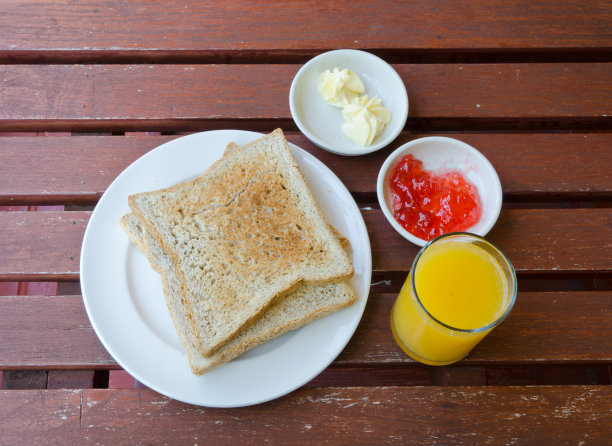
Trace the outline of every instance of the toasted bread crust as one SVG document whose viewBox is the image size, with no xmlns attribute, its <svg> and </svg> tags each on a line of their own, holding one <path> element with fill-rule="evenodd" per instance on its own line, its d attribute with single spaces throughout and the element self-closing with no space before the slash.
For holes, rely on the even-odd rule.
<svg viewBox="0 0 612 446">
<path fill-rule="evenodd" d="M 258 320 L 269 307 L 304 283 L 323 284 L 345 280 L 353 274 L 352 264 L 336 236 L 325 221 L 281 131 L 277 130 L 239 149 L 229 150 L 200 177 L 166 189 L 130 196 L 128 201 L 133 212 L 159 245 L 171 258 L 202 355 L 209 356 L 233 339 L 242 330 Z"/>
<path fill-rule="evenodd" d="M 199 375 L 210 371 L 239 356 L 246 351 L 266 341 L 291 330 L 296 329 L 326 315 L 347 307 L 356 301 L 356 297 L 351 288 L 344 282 L 319 286 L 303 285 L 280 301 L 270 307 L 258 321 L 248 328 L 242 331 L 231 341 L 208 358 L 203 357 L 200 353 L 197 341 L 187 320 L 187 312 L 184 299 L 180 291 L 180 286 L 169 257 L 163 251 L 151 236 L 144 231 L 136 216 L 132 214 L 127 214 L 121 218 L 121 224 L 133 244 L 146 255 L 153 269 L 160 274 L 166 303 L 180 340 L 187 354 L 188 362 L 193 373 Z"/>
</svg>

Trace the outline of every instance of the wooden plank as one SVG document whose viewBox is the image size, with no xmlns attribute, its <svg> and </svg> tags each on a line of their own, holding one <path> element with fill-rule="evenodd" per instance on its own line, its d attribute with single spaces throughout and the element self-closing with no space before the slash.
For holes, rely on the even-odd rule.
<svg viewBox="0 0 612 446">
<path fill-rule="evenodd" d="M 596 209 L 520 209 L 503 211 L 496 225 L 487 237 L 502 249 L 519 273 L 612 273 L 612 258 L 609 254 L 612 237 L 612 208 Z M 74 211 L 70 212 L 0 212 L 0 233 L 4 234 L 0 242 L 0 281 L 29 281 L 78 280 L 80 252 L 84 230 L 91 212 Z M 370 237 L 374 271 L 408 271 L 418 250 L 418 246 L 410 244 L 392 229 L 380 210 L 363 210 L 363 214 Z"/>
<path fill-rule="evenodd" d="M 108 384 L 107 388 L 112 389 L 124 389 L 147 388 L 144 385 L 134 378 L 127 372 L 123 370 L 111 370 L 107 373 L 109 374 L 108 380 Z"/>
<path fill-rule="evenodd" d="M 2 428 L 2 441 L 6 444 L 18 444 L 22 443 L 35 444 L 58 444 L 73 438 L 78 431 L 80 426 L 81 405 L 82 391 L 66 390 L 5 390 L 0 392 L 0 417 L 3 421 Z M 31 410 L 29 422 L 15 414 L 19 412 L 24 415 L 27 410 Z"/>
<path fill-rule="evenodd" d="M 608 292 L 562 292 L 558 293 L 519 293 L 515 306 L 509 316 L 484 339 L 460 364 L 491 364 L 500 362 L 541 364 L 555 362 L 563 363 L 574 362 L 609 362 L 612 358 L 612 341 L 602 338 L 612 338 L 608 316 L 612 310 L 612 301 Z M 412 362 L 397 346 L 390 332 L 389 317 L 396 294 L 374 294 L 369 297 L 367 307 L 359 327 L 349 343 L 338 359 L 337 363 L 384 363 L 388 364 Z M 567 342 L 568 333 L 572 333 L 572 343 Z"/>
<path fill-rule="evenodd" d="M 552 210 L 518 209 L 502 211 L 496 225 L 486 237 L 497 245 L 509 258 L 518 272 L 538 273 L 543 272 L 553 273 L 566 272 L 612 272 L 612 259 L 609 254 L 612 232 L 612 209 L 556 209 Z M 415 256 L 419 248 L 403 239 L 397 232 L 391 230 L 391 226 L 379 210 L 363 211 L 364 218 L 369 231 L 373 260 L 374 270 L 409 271 Z"/>
<path fill-rule="evenodd" d="M 95 203 L 113 180 L 131 163 L 150 150 L 177 137 L 175 136 L 131 136 L 127 137 L 109 136 L 72 136 L 68 137 L 18 137 L 0 138 L 0 202 L 12 203 L 16 202 L 55 203 Z"/>
<path fill-rule="evenodd" d="M 528 271 L 532 273 L 545 272 L 567 271 L 588 273 L 593 271 L 612 272 L 612 258 L 610 254 L 612 246 L 612 209 L 593 209 L 593 213 L 586 209 L 526 210 L 509 210 L 502 213 L 497 223 L 486 237 L 504 251 L 518 271 Z"/>
<path fill-rule="evenodd" d="M 71 389 L 94 388 L 94 370 L 48 370 L 47 389 Z"/>
<path fill-rule="evenodd" d="M 42 389 L 47 388 L 48 372 L 43 370 L 4 370 L 2 378 L 2 389 Z"/>
<path fill-rule="evenodd" d="M 612 191 L 612 178 L 609 173 L 612 169 L 612 134 L 605 133 L 595 134 L 522 134 L 518 133 L 484 134 L 454 133 L 431 134 L 403 132 L 389 147 L 365 156 L 347 157 L 333 154 L 318 148 L 300 133 L 292 133 L 287 134 L 290 141 L 312 153 L 329 167 L 343 182 L 352 193 L 373 193 L 376 189 L 378 168 L 372 169 L 373 165 L 380 166 L 393 150 L 406 143 L 415 139 L 430 136 L 442 136 L 459 139 L 471 145 L 481 152 L 493 165 L 499 175 L 505 197 L 528 200 L 540 197 L 563 196 L 567 198 L 576 197 L 587 197 L 591 200 L 598 197 L 608 197 Z"/>
<path fill-rule="evenodd" d="M 99 341 L 90 323 L 80 296 L 28 296 L 26 297 L 0 297 L 0 320 L 2 324 L 1 331 L 3 341 L 0 347 L 0 367 L 16 369 L 36 368 L 53 369 L 85 369 L 117 367 L 116 363 Z"/>
<path fill-rule="evenodd" d="M 55 0 L 53 4 L 5 0 L 0 15 L 0 29 L 4 30 L 0 56 L 20 56 L 31 53 L 56 57 L 78 53 L 95 56 L 170 55 L 232 56 L 250 52 L 286 54 L 294 49 L 300 52 L 332 48 L 396 49 L 401 50 L 458 49 L 495 49 L 505 51 L 520 48 L 534 49 L 605 48 L 610 47 L 610 6 L 605 0 L 543 0 L 536 3 L 524 0 L 501 1 L 487 0 L 468 4 L 436 1 L 393 2 L 337 1 L 332 3 L 290 2 L 280 7 L 274 2 L 247 3 L 235 0 L 205 4 L 195 0 L 181 2 L 180 8 L 173 4 L 140 0 L 105 2 L 83 1 L 76 4 L 67 0 Z"/>
<path fill-rule="evenodd" d="M 300 65 L 262 65 L 5 65 L 0 71 L 0 83 L 3 93 L 3 112 L 0 118 L 0 129 L 7 131 L 42 127 L 46 130 L 112 128 L 124 130 L 179 129 L 202 125 L 208 121 L 291 120 L 288 101 L 290 84 Z M 612 115 L 612 86 L 608 80 L 612 72 L 612 63 L 554 64 L 454 64 L 394 65 L 407 86 L 410 103 L 409 118 L 460 118 L 509 120 L 516 119 L 546 119 L 561 120 L 602 119 Z"/>
<path fill-rule="evenodd" d="M 20 137 L 0 138 L 0 203 L 95 203 L 111 182 L 133 161 L 150 150 L 176 137 L 170 136 L 126 137 L 114 136 L 76 136 L 72 137 Z M 612 197 L 612 149 L 612 134 L 444 134 L 471 144 L 484 154 L 496 168 L 506 197 L 527 200 L 553 196 L 568 199 L 603 199 Z M 341 157 L 318 148 L 300 133 L 288 132 L 287 139 L 313 154 L 331 169 L 353 193 L 374 195 L 378 169 L 372 169 L 372 165 L 379 166 L 394 149 L 411 140 L 432 135 L 404 133 L 386 149 L 361 157 Z"/>
<path fill-rule="evenodd" d="M 612 393 L 610 386 L 531 387 L 426 387 L 322 388 L 300 389 L 285 397 L 263 404 L 246 408 L 216 409 L 193 406 L 165 398 L 150 390 L 90 390 L 0 391 L 0 416 L 3 420 L 3 436 L 7 444 L 26 442 L 34 444 L 58 441 L 74 444 L 93 439 L 104 444 L 124 443 L 143 444 L 162 442 L 173 444 L 227 443 L 232 444 L 253 443 L 334 444 L 427 444 L 431 443 L 528 444 L 606 444 L 610 436 Z"/>
<path fill-rule="evenodd" d="M 87 212 L 0 212 L 0 232 L 3 236 L 0 240 L 0 280 L 17 281 L 37 281 L 78 280 L 78 274 L 81 244 L 84 232 L 91 213 Z M 46 279 L 37 280 L 42 277 Z"/>
<path fill-rule="evenodd" d="M 559 293 L 519 293 L 516 304 L 508 318 L 487 337 L 477 347 L 460 365 L 464 366 L 521 364 L 534 365 L 552 362 L 565 365 L 588 363 L 609 363 L 612 359 L 612 337 L 609 324 L 612 302 L 608 292 L 563 292 Z M 91 326 L 79 296 L 37 297 L 0 297 L 0 339 L 5 340 L 0 347 L 0 368 L 7 369 L 39 368 L 44 369 L 85 369 L 118 367 L 99 341 Z M 355 334 L 334 365 L 344 367 L 383 365 L 379 379 L 388 380 L 386 369 L 393 370 L 393 366 L 416 364 L 396 346 L 389 327 L 389 316 L 396 294 L 372 294 L 369 298 L 365 313 Z M 348 368 L 346 372 L 356 386 L 372 381 L 373 375 L 360 377 Z M 567 342 L 567 333 L 572 335 L 572 343 Z"/>
</svg>

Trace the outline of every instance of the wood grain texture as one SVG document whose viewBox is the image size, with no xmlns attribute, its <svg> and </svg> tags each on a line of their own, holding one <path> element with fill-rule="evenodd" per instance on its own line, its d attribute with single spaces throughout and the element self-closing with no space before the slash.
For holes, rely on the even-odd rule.
<svg viewBox="0 0 612 446">
<path fill-rule="evenodd" d="M 611 14 L 609 2 L 601 0 L 544 0 L 535 2 L 522 0 L 503 1 L 489 0 L 467 4 L 441 1 L 388 1 L 373 3 L 365 1 L 325 1 L 319 2 L 295 1 L 280 5 L 275 2 L 247 3 L 235 0 L 205 4 L 196 0 L 183 1 L 180 5 L 142 0 L 97 2 L 85 1 L 75 4 L 67 0 L 57 0 L 52 3 L 30 1 L 4 0 L 0 24 L 3 34 L 0 56 L 30 52 L 57 55 L 79 52 L 88 54 L 123 55 L 148 53 L 167 54 L 179 52 L 190 54 L 230 56 L 236 52 L 281 52 L 344 48 L 419 50 L 436 49 L 495 49 L 507 51 L 518 48 L 609 48 Z"/>
<path fill-rule="evenodd" d="M 128 130 L 176 129 L 213 120 L 241 122 L 248 120 L 291 120 L 288 101 L 290 84 L 300 65 L 263 65 L 7 65 L 0 67 L 0 85 L 2 89 L 3 109 L 0 115 L 0 128 L 6 131 L 45 127 L 66 130 L 112 127 Z M 410 102 L 409 118 L 533 119 L 573 120 L 602 119 L 612 115 L 612 87 L 608 80 L 612 72 L 612 63 L 579 63 L 575 64 L 454 64 L 394 65 L 406 85 Z"/>
<path fill-rule="evenodd" d="M 2 236 L 0 240 L 0 280 L 34 281 L 78 280 L 79 259 L 83 235 L 91 212 L 0 212 L 0 232 Z M 37 273 L 33 271 L 32 265 L 36 265 Z M 45 280 L 38 280 L 37 277 L 45 277 Z"/>
<path fill-rule="evenodd" d="M 552 210 L 519 209 L 515 210 L 503 210 L 496 224 L 486 237 L 499 247 L 509 258 L 518 273 L 607 272 L 612 271 L 612 259 L 609 254 L 611 243 L 608 239 L 612 234 L 612 209 L 556 209 Z M 379 210 L 362 211 L 368 229 L 372 248 L 373 266 L 375 270 L 409 271 L 418 248 L 405 240 L 396 232 L 390 230 L 391 226 Z"/>
<path fill-rule="evenodd" d="M 566 365 L 588 363 L 609 363 L 612 359 L 612 338 L 609 325 L 609 315 L 612 310 L 612 300 L 607 292 L 562 292 L 558 293 L 520 293 L 514 308 L 506 320 L 484 339 L 460 365 L 490 365 L 519 364 L 536 365 L 546 363 L 556 363 Z M 80 296 L 28 297 L 0 297 L 0 339 L 5 340 L 0 347 L 0 369 L 66 369 L 119 368 L 100 343 L 89 322 Z M 385 369 L 393 370 L 393 366 L 415 364 L 396 345 L 389 326 L 389 316 L 396 294 L 371 294 L 362 320 L 351 340 L 334 364 L 336 366 L 379 366 L 382 380 L 387 380 Z M 347 373 L 355 386 L 377 381 L 372 377 L 359 377 L 349 369 Z M 571 333 L 572 343 L 567 342 L 567 335 Z"/>
<path fill-rule="evenodd" d="M 431 444 L 435 443 L 522 444 L 605 444 L 610 435 L 612 392 L 609 386 L 529 387 L 445 387 L 325 388 L 301 389 L 272 402 L 246 408 L 218 409 L 196 407 L 165 398 L 150 390 L 88 390 L 0 391 L 0 417 L 3 421 L 4 441 L 9 444 L 26 440 L 31 444 L 56 442 L 76 444 L 89 440 L 104 443 L 147 444 L 161 442 L 171 444 L 200 444 L 215 439 L 226 444 L 261 443 L 321 444 L 329 442 L 336 444 Z"/>
<path fill-rule="evenodd" d="M 612 273 L 612 258 L 609 254 L 612 241 L 612 208 L 596 209 L 519 209 L 502 211 L 499 220 L 487 237 L 504 251 L 519 273 Z M 0 233 L 4 234 L 0 242 L 0 281 L 28 281 L 78 280 L 80 252 L 84 230 L 91 214 L 85 211 L 68 212 L 0 212 Z M 377 271 L 408 271 L 419 249 L 394 232 L 380 210 L 363 210 L 362 214 L 366 224 L 371 242 L 373 269 Z"/>
<path fill-rule="evenodd" d="M 47 389 L 75 389 L 94 388 L 94 370 L 48 370 Z"/>
<path fill-rule="evenodd" d="M 516 303 L 509 316 L 484 339 L 460 364 L 527 363 L 531 364 L 581 362 L 609 362 L 612 358 L 612 342 L 605 338 L 611 337 L 608 316 L 612 308 L 612 300 L 607 292 L 563 292 L 559 293 L 519 293 Z M 396 344 L 391 334 L 389 317 L 396 294 L 373 294 L 368 298 L 367 308 L 356 332 L 347 346 L 337 360 L 339 364 L 372 363 L 383 363 L 388 365 L 412 362 Z M 571 333 L 572 343 L 566 340 Z"/>
<path fill-rule="evenodd" d="M 48 379 L 48 372 L 44 370 L 5 370 L 2 375 L 1 389 L 16 389 L 20 390 L 25 389 L 42 389 L 46 388 Z"/>
<path fill-rule="evenodd" d="M 0 294 L 0 384 L 0 420 L 0 444 L 253 444 L 609 444 L 612 432 L 611 366 L 612 188 L 612 5 L 609 0 L 484 0 L 477 2 L 418 1 L 357 1 L 225 2 L 124 0 L 1 1 L 0 14 L 0 205 L 85 205 L 71 209 L 91 209 L 114 178 L 139 156 L 176 136 L 109 136 L 142 131 L 184 132 L 228 128 L 268 131 L 282 125 L 291 140 L 327 164 L 356 197 L 369 230 L 376 279 L 392 285 L 373 285 L 362 321 L 345 349 L 321 375 L 285 397 L 249 408 L 215 409 L 187 405 L 146 389 L 85 389 L 115 383 L 110 375 L 127 375 L 102 346 L 86 314 L 78 284 L 81 243 L 91 212 L 0 210 L 0 278 L 10 296 Z M 412 361 L 397 347 L 389 328 L 389 316 L 396 294 L 392 292 L 406 274 L 418 249 L 396 234 L 376 207 L 375 184 L 379 166 L 394 148 L 419 136 L 410 131 L 443 132 L 475 146 L 492 162 L 501 177 L 506 207 L 488 237 L 507 254 L 518 271 L 520 292 L 510 316 L 457 365 L 435 369 Z M 364 157 L 340 157 L 318 149 L 298 133 L 288 108 L 289 85 L 302 63 L 321 52 L 338 48 L 359 48 L 391 61 L 408 89 L 411 115 L 404 131 L 388 148 Z M 61 281 L 60 296 L 17 295 L 29 280 L 46 284 Z M 37 136 L 48 131 L 110 134 L 106 136 Z M 544 293 L 533 284 L 545 280 Z"/>
<path fill-rule="evenodd" d="M 16 202 L 55 203 L 95 203 L 114 179 L 131 163 L 150 150 L 177 137 L 167 136 L 130 136 L 126 137 L 104 136 L 70 136 L 68 137 L 10 137 L 0 138 L 0 192 L 0 202 L 12 203 Z"/>
<path fill-rule="evenodd" d="M 75 136 L 71 137 L 0 137 L 0 203 L 73 203 L 94 204 L 116 176 L 137 158 L 176 136 Z M 478 149 L 489 159 L 498 172 L 505 196 L 518 200 L 532 200 L 536 198 L 603 199 L 612 197 L 612 134 L 445 134 L 445 136 L 462 140 Z M 299 132 L 288 132 L 288 140 L 313 154 L 334 172 L 352 193 L 375 195 L 378 168 L 393 150 L 406 142 L 431 135 L 402 133 L 388 148 L 361 157 L 347 157 L 336 155 L 318 148 Z"/>
<path fill-rule="evenodd" d="M 16 297 L 0 297 L 0 316 L 1 326 L 0 331 L 3 341 L 0 345 L 0 367 L 16 369 L 38 368 L 51 369 L 82 369 L 98 367 L 107 368 L 108 366 L 117 367 L 116 363 L 99 341 L 90 323 L 80 296 L 54 296 L 44 297 L 38 296 Z"/>
<path fill-rule="evenodd" d="M 414 139 L 431 136 L 443 136 L 458 139 L 472 145 L 490 161 L 499 175 L 505 197 L 527 200 L 544 197 L 588 197 L 589 199 L 607 197 L 612 193 L 612 134 L 607 133 L 539 134 L 511 133 L 488 134 L 452 133 L 413 133 L 403 132 L 386 148 L 364 156 L 350 157 L 335 155 L 318 148 L 300 133 L 289 132 L 287 138 L 300 147 L 312 153 L 334 172 L 351 192 L 363 194 L 374 193 L 379 169 L 387 157 L 400 146 Z"/>
</svg>

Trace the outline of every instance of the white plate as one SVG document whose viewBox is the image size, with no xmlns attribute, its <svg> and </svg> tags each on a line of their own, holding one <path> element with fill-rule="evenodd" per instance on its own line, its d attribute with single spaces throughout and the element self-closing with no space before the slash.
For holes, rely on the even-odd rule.
<svg viewBox="0 0 612 446">
<path fill-rule="evenodd" d="M 152 389 L 169 397 L 188 403 L 213 407 L 233 407 L 257 404 L 283 395 L 305 384 L 329 365 L 345 347 L 360 321 L 367 299 L 371 277 L 371 253 L 368 235 L 362 216 L 353 198 L 338 178 L 320 161 L 294 144 L 291 149 L 321 208 L 330 223 L 351 241 L 355 275 L 350 282 L 359 299 L 354 305 L 263 344 L 233 361 L 202 376 L 192 374 L 165 304 L 159 276 L 151 269 L 145 257 L 131 244 L 119 224 L 120 217 L 130 211 L 126 200 L 129 194 L 166 187 L 197 176 L 221 156 L 226 144 L 232 141 L 243 145 L 263 135 L 258 133 L 232 130 L 218 130 L 189 135 L 166 143 L 138 159 L 116 178 L 102 197 L 92 214 L 84 236 L 80 264 L 82 293 L 87 313 L 100 340 L 116 361 L 136 379 Z"/>
<path fill-rule="evenodd" d="M 405 86 L 400 76 L 387 62 L 368 52 L 349 49 L 341 49 L 322 53 L 309 61 L 298 71 L 291 85 L 289 99 L 291 114 L 299 129 L 316 145 L 333 153 L 344 155 L 363 155 L 380 149 L 391 143 L 399 134 L 404 127 L 408 116 L 408 98 Z M 366 94 L 371 98 L 378 96 L 382 99 L 383 105 L 391 113 L 391 121 L 369 146 L 361 146 L 352 142 L 344 133 L 341 127 L 344 121 L 341 108 L 334 107 L 323 100 L 317 89 L 317 79 L 322 72 L 336 67 L 350 69 L 358 75 L 364 84 Z"/>
</svg>

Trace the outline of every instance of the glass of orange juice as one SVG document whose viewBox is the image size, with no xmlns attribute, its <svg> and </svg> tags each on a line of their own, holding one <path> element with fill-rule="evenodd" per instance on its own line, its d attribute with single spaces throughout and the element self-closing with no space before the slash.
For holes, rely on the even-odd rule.
<svg viewBox="0 0 612 446">
<path fill-rule="evenodd" d="M 393 334 L 398 344 L 406 354 L 420 362 L 431 365 L 447 365 L 462 359 L 496 326 L 509 314 L 515 302 L 517 290 L 516 275 L 512 264 L 500 250 L 482 237 L 468 233 L 450 233 L 435 238 L 422 248 L 415 259 L 408 277 L 393 306 L 391 314 L 391 326 Z"/>
</svg>

